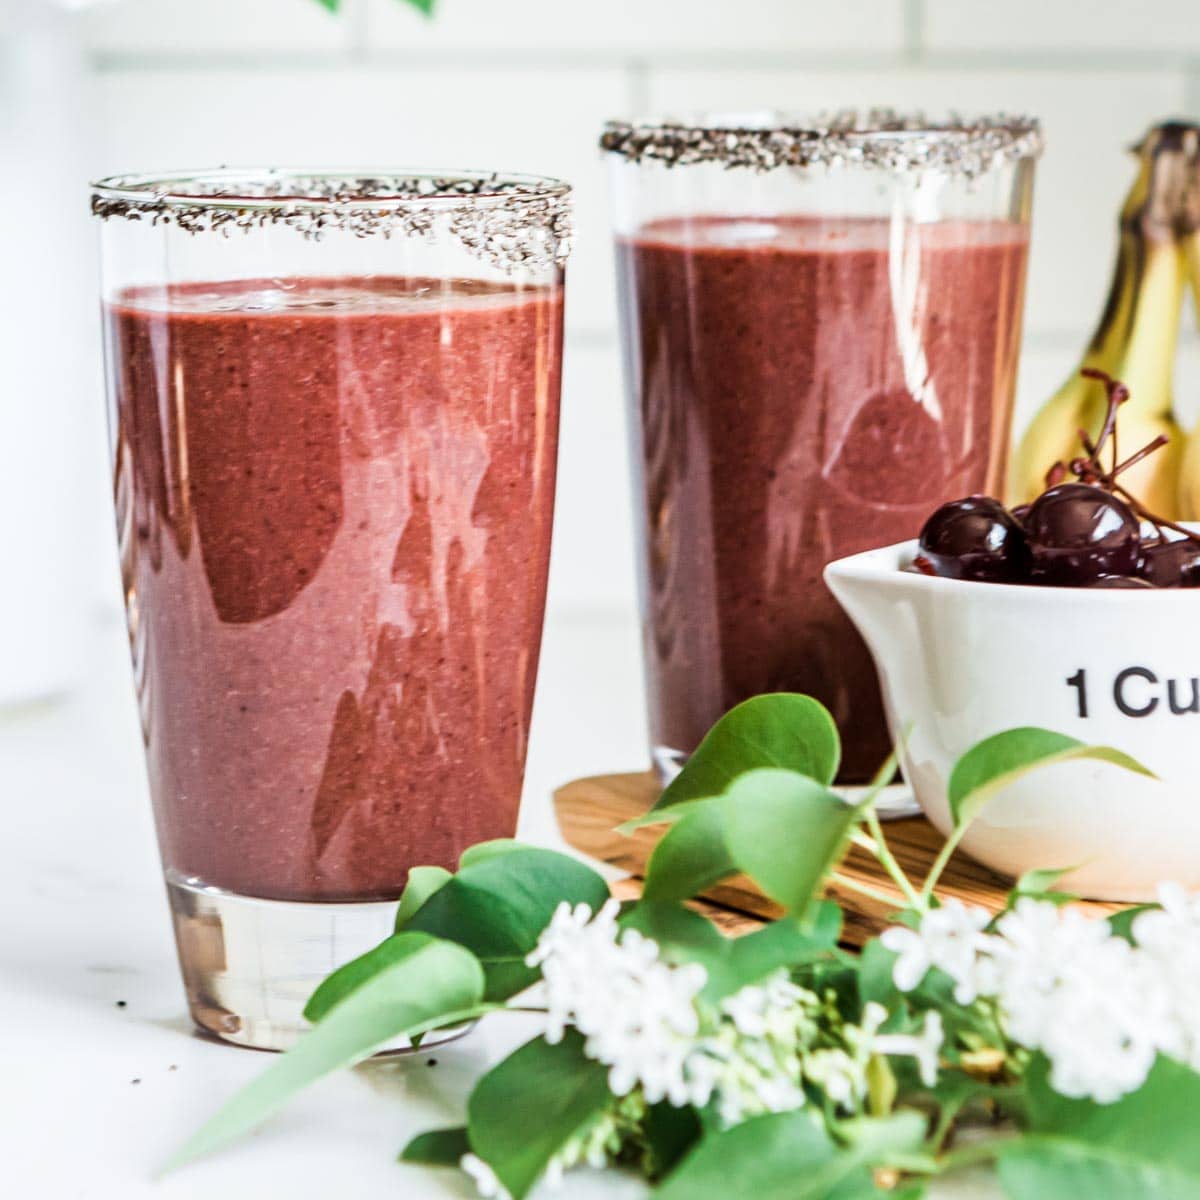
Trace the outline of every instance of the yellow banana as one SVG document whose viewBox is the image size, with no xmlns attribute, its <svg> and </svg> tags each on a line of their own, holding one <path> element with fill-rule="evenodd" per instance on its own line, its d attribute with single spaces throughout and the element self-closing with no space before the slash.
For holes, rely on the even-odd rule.
<svg viewBox="0 0 1200 1200">
<path fill-rule="evenodd" d="M 1196 164 L 1190 179 L 1190 187 L 1186 195 L 1180 218 L 1182 240 L 1189 281 L 1196 311 L 1200 315 L 1200 163 Z M 1200 426 L 1187 439 L 1180 469 L 1178 506 L 1181 518 L 1187 520 L 1200 520 Z M 1200 161 L 1200 150 L 1196 157 Z"/>
<path fill-rule="evenodd" d="M 1122 483 L 1151 510 L 1171 520 L 1179 514 L 1179 480 L 1185 439 L 1174 417 L 1173 372 L 1183 291 L 1187 276 L 1186 252 L 1176 236 L 1176 219 L 1195 156 L 1196 128 L 1172 123 L 1153 128 L 1138 148 L 1140 170 L 1121 211 L 1118 257 L 1106 306 L 1080 366 L 1098 368 L 1129 386 L 1131 398 L 1121 407 L 1119 456 L 1128 456 L 1162 433 L 1170 438 L 1167 446 L 1122 474 Z M 1080 376 L 1077 370 L 1037 414 L 1019 445 L 1010 479 L 1010 498 L 1015 503 L 1029 502 L 1044 489 L 1046 472 L 1058 461 L 1068 462 L 1080 453 L 1079 429 L 1096 438 L 1106 413 L 1106 391 L 1100 382 Z"/>
</svg>

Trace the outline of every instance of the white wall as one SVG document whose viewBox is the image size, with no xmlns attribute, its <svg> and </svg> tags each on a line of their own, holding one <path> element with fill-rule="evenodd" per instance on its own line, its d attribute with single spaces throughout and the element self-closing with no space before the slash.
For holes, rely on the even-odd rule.
<svg viewBox="0 0 1200 1200">
<path fill-rule="evenodd" d="M 1126 148 L 1153 120 L 1200 111 L 1200 13 L 1194 0 L 577 0 L 442 0 L 432 23 L 398 0 L 346 0 L 337 19 L 312 0 L 122 0 L 81 17 L 92 76 L 90 171 L 147 170 L 228 163 L 286 162 L 488 166 L 563 174 L 577 184 L 580 240 L 570 272 L 569 329 L 558 518 L 551 604 L 556 611 L 631 610 L 634 602 L 625 442 L 603 175 L 594 140 L 604 118 L 661 110 L 772 105 L 817 110 L 850 103 L 1036 113 L 1045 121 L 1049 146 L 1038 181 L 1021 404 L 1025 414 L 1069 372 L 1099 308 L 1112 262 L 1114 214 L 1132 175 Z M 1200 372 L 1183 371 L 1181 392 Z"/>
</svg>

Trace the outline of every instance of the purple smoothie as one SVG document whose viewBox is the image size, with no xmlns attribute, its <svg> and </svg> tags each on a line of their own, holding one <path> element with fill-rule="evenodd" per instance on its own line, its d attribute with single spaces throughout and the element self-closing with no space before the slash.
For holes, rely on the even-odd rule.
<svg viewBox="0 0 1200 1200">
<path fill-rule="evenodd" d="M 643 613 L 652 740 L 657 750 L 689 754 L 724 711 L 751 695 L 780 689 L 812 694 L 830 708 L 843 734 L 843 781 L 869 779 L 890 748 L 870 653 L 823 584 L 821 570 L 832 559 L 912 537 L 938 502 L 978 490 L 995 494 L 1003 481 L 1020 330 L 1027 249 L 1025 227 L 995 220 L 908 225 L 905 248 L 889 251 L 890 223 L 874 218 L 705 217 L 656 221 L 618 243 L 624 334 L 643 513 Z"/>
<path fill-rule="evenodd" d="M 376 277 L 199 284 L 129 290 L 105 308 L 109 361 L 117 404 L 115 485 L 138 690 L 163 859 L 176 876 L 252 896 L 296 900 L 368 900 L 395 897 L 415 864 L 453 866 L 465 846 L 515 830 L 540 640 L 555 477 L 562 304 L 561 289 L 518 289 L 465 281 Z"/>
</svg>

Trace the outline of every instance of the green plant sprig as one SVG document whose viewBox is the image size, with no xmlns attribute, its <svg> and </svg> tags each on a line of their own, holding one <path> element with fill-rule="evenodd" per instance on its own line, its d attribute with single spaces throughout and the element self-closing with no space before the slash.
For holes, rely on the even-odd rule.
<svg viewBox="0 0 1200 1200">
<path fill-rule="evenodd" d="M 481 1077 L 468 1100 L 464 1127 L 425 1133 L 406 1146 L 402 1159 L 437 1167 L 481 1162 L 513 1200 L 522 1200 L 548 1170 L 595 1157 L 641 1172 L 665 1200 L 725 1200 L 732 1190 L 764 1200 L 920 1196 L 928 1179 L 981 1161 L 993 1164 L 1004 1192 L 1015 1200 L 1065 1200 L 1079 1196 L 1169 1198 L 1200 1195 L 1200 1158 L 1191 1124 L 1200 1099 L 1200 1075 L 1175 1060 L 1159 1058 L 1142 1085 L 1112 1104 L 1067 1099 L 1051 1088 L 1046 1059 L 1009 1039 L 994 999 L 956 1002 L 951 979 L 936 969 L 903 994 L 893 978 L 897 955 L 875 938 L 856 956 L 838 948 L 842 911 L 821 895 L 831 879 L 891 904 L 888 894 L 845 880 L 836 870 L 851 843 L 873 853 L 900 893 L 896 921 L 915 928 L 939 907 L 935 886 L 970 822 L 1002 788 L 1047 765 L 1085 758 L 1143 774 L 1147 769 L 1117 751 L 1031 728 L 1007 730 L 978 744 L 958 762 L 947 785 L 954 830 L 925 879 L 910 880 L 890 850 L 874 802 L 897 771 L 893 756 L 857 805 L 848 803 L 832 788 L 841 752 L 830 714 L 808 697 L 780 694 L 747 700 L 716 725 L 649 815 L 629 824 L 665 826 L 646 869 L 642 898 L 621 906 L 618 927 L 652 940 L 660 961 L 671 968 L 702 968 L 701 1011 L 717 1014 L 725 1001 L 784 973 L 809 1008 L 794 1010 L 794 1028 L 812 1062 L 850 1055 L 872 1011 L 883 1047 L 889 1038 L 913 1041 L 934 1014 L 945 1031 L 936 1083 L 888 1050 L 871 1051 L 857 1109 L 805 1076 L 806 1104 L 729 1123 L 712 1106 L 653 1099 L 637 1088 L 614 1095 L 608 1070 L 569 1024 L 560 1040 L 539 1034 Z M 529 958 L 562 904 L 598 912 L 610 894 L 602 877 L 566 855 L 503 840 L 468 849 L 454 873 L 435 867 L 415 868 L 398 906 L 396 932 L 376 949 L 335 971 L 316 991 L 305 1012 L 315 1027 L 204 1125 L 167 1165 L 172 1169 L 247 1133 L 319 1076 L 362 1060 L 397 1039 L 509 1012 L 546 1012 L 546 1003 L 526 990 L 541 977 Z M 786 914 L 757 932 L 731 939 L 687 904 L 716 883 L 743 872 Z M 1018 880 L 1008 900 L 1069 901 L 1056 887 L 1063 872 L 1045 870 Z M 1005 1133 L 959 1149 L 953 1141 L 961 1125 L 1005 1119 Z M 1116 919 L 1113 933 L 1129 939 L 1131 922 Z"/>
</svg>

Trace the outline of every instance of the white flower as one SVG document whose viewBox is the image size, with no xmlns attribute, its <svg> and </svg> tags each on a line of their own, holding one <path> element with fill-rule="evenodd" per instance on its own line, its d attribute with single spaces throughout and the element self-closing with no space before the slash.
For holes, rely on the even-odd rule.
<svg viewBox="0 0 1200 1200">
<path fill-rule="evenodd" d="M 1189 897 L 1180 885 L 1167 883 L 1160 886 L 1158 895 L 1163 910 L 1146 912 L 1135 918 L 1132 928 L 1134 940 L 1159 978 L 1158 992 L 1167 1010 L 1160 1050 L 1200 1071 L 1200 895 Z"/>
<path fill-rule="evenodd" d="M 995 984 L 987 952 L 993 939 L 983 931 L 991 920 L 991 914 L 980 906 L 968 906 L 951 897 L 939 907 L 924 914 L 918 931 L 902 927 L 894 927 L 884 931 L 880 938 L 881 944 L 898 955 L 893 968 L 893 981 L 899 990 L 909 992 L 918 986 L 932 967 L 942 969 L 955 983 L 954 999 L 961 1004 L 970 1004 L 980 995 L 988 994 Z"/>
<path fill-rule="evenodd" d="M 544 1035 L 549 1042 L 560 1041 L 566 1024 L 573 1024 L 583 1035 L 588 1056 L 610 1067 L 609 1086 L 614 1095 L 624 1096 L 640 1085 L 649 1104 L 666 1099 L 676 1106 L 698 1102 L 684 1068 L 700 1026 L 695 1000 L 707 981 L 706 971 L 696 963 L 673 967 L 659 960 L 657 944 L 634 930 L 617 929 L 618 902 L 610 899 L 592 919 L 588 905 L 560 906 L 527 962 L 542 969 L 544 996 L 548 1010 Z"/>
<path fill-rule="evenodd" d="M 793 984 L 785 970 L 780 970 L 758 985 L 747 986 L 723 999 L 716 1013 L 707 1020 L 707 1034 L 699 1039 L 684 1067 L 693 1091 L 694 1103 L 704 1104 L 715 1098 L 718 1115 L 725 1126 L 735 1125 L 751 1116 L 800 1108 L 807 1101 L 801 1085 L 803 1073 L 802 1054 L 818 1030 L 815 1015 L 820 1003 L 814 994 Z"/>
<path fill-rule="evenodd" d="M 804 1072 L 807 1079 L 825 1092 L 831 1101 L 839 1107 L 853 1111 L 867 1092 L 866 1062 L 857 1059 L 841 1048 L 825 1048 L 813 1051 L 805 1061 Z"/>
<path fill-rule="evenodd" d="M 874 1040 L 874 1051 L 886 1055 L 911 1056 L 916 1059 L 920 1077 L 925 1087 L 933 1087 L 937 1081 L 939 1055 L 944 1039 L 942 1015 L 935 1011 L 927 1011 L 922 1032 L 916 1035 L 892 1034 L 877 1035 Z"/>
<path fill-rule="evenodd" d="M 1122 939 L 1112 935 L 1106 922 L 1088 919 L 1077 911 L 1026 898 L 998 922 L 999 939 L 993 948 L 998 974 L 998 1003 L 1006 1031 L 1016 1041 L 1029 1048 L 1043 1050 L 1051 1064 L 1050 1084 L 1059 1093 L 1109 1103 L 1143 1084 L 1165 1034 L 1161 1002 L 1149 961 Z"/>
<path fill-rule="evenodd" d="M 811 994 L 793 983 L 785 971 L 778 971 L 760 986 L 745 986 L 722 1001 L 720 1010 L 730 1017 L 738 1032 L 748 1037 L 760 1038 L 770 1035 L 778 1036 L 792 1028 L 794 1013 L 798 1006 L 802 1007 Z"/>
<path fill-rule="evenodd" d="M 461 1157 L 459 1165 L 474 1181 L 478 1194 L 486 1200 L 511 1200 L 511 1196 L 488 1163 L 473 1153 L 468 1153 Z"/>
</svg>

